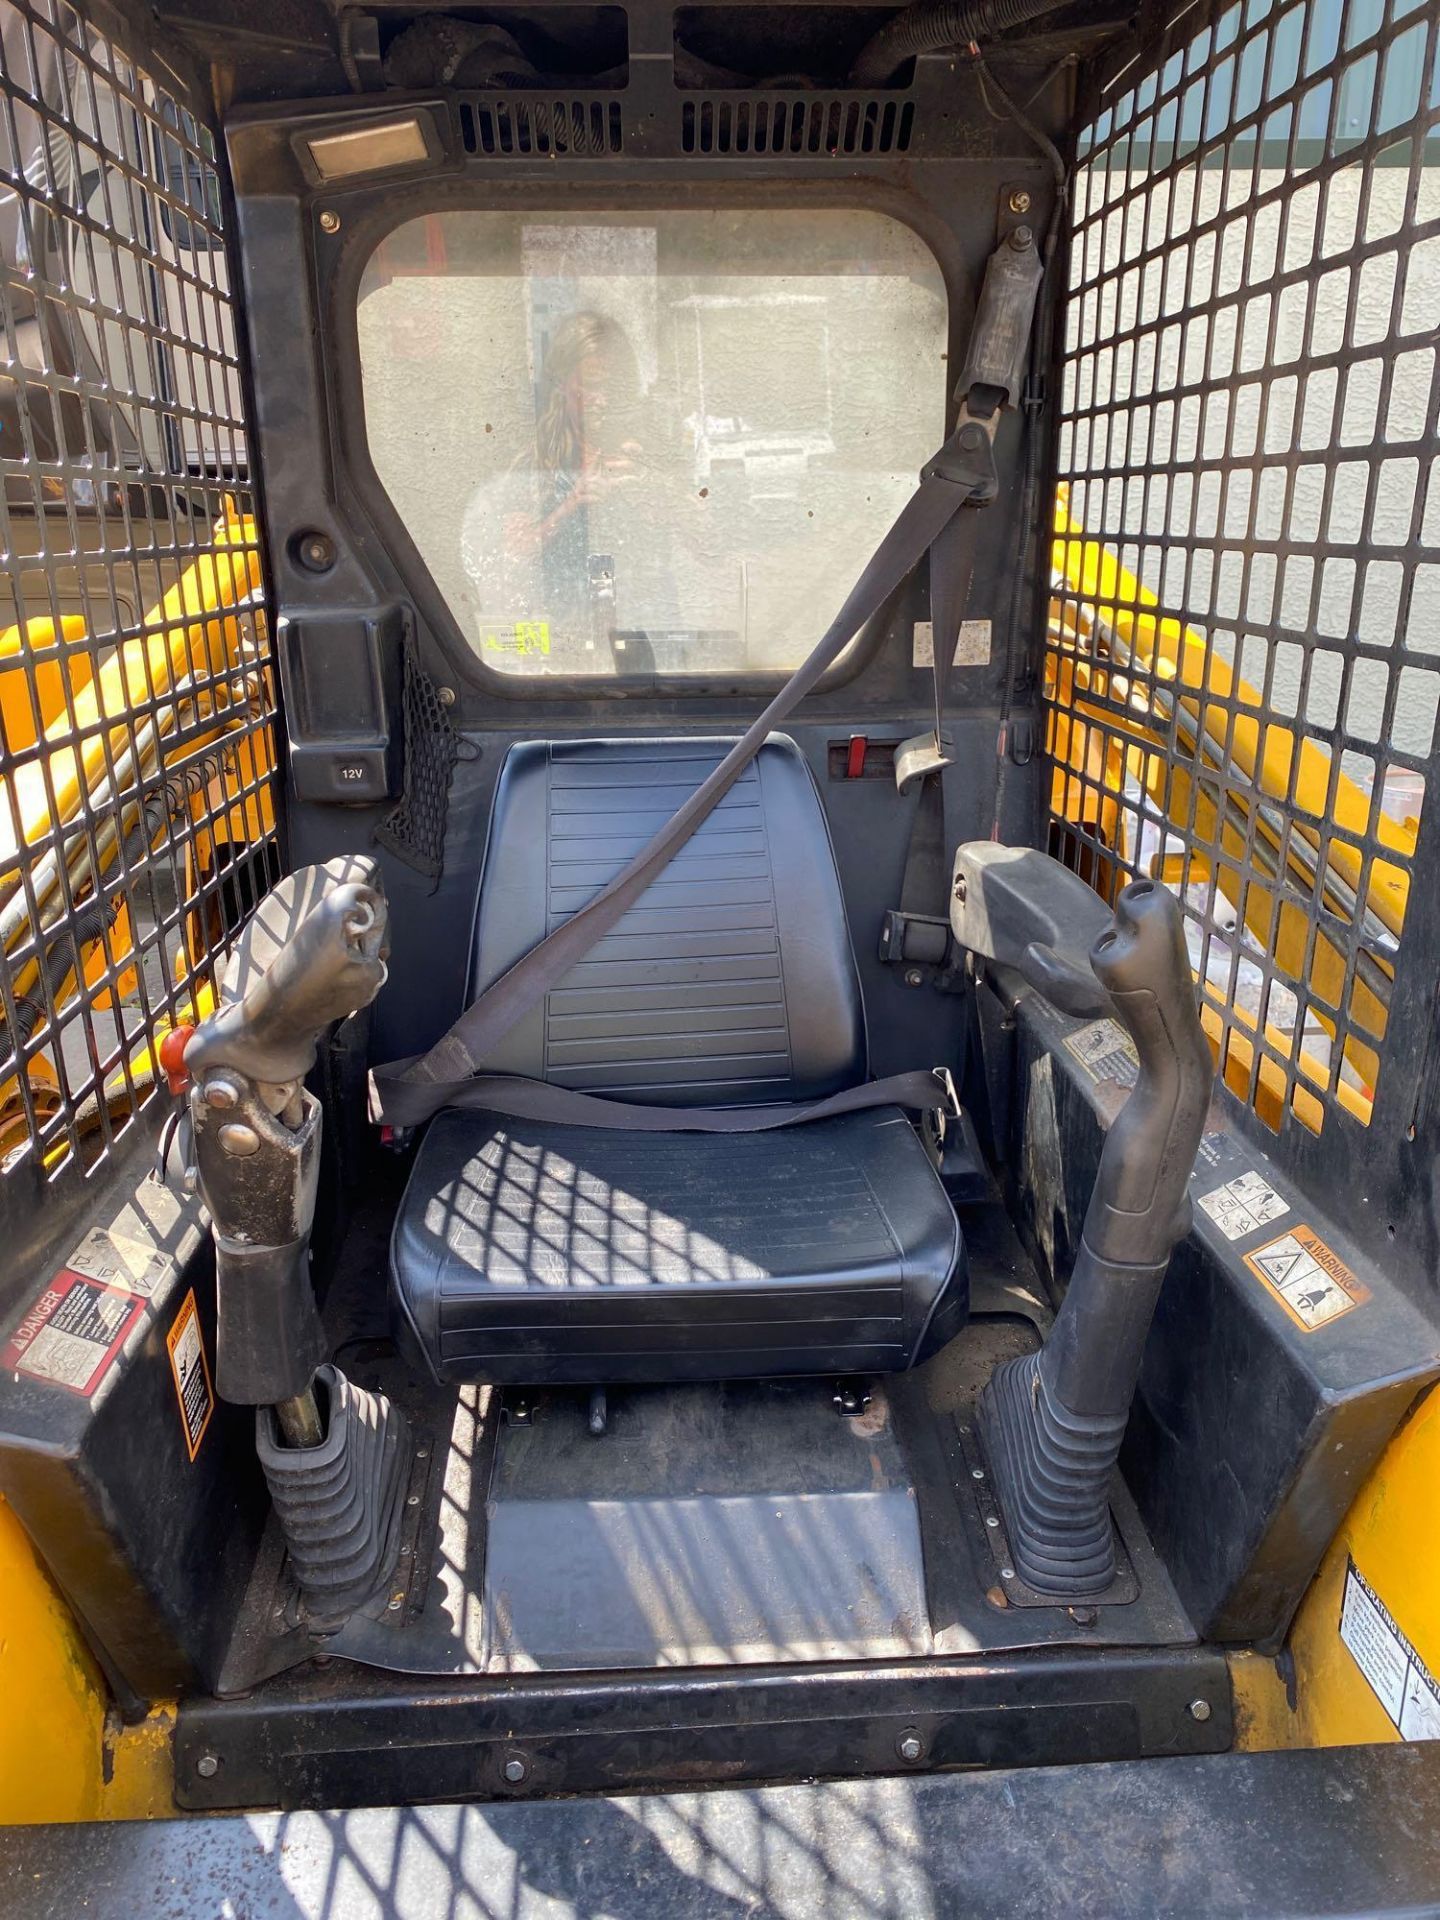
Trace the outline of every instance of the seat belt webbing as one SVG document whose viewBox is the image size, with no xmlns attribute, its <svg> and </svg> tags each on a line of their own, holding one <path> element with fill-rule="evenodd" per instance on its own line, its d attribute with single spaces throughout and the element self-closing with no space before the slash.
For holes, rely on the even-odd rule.
<svg viewBox="0 0 1440 1920">
<path fill-rule="evenodd" d="M 655 1132 L 753 1133 L 805 1124 L 882 1106 L 898 1106 L 914 1111 L 941 1110 L 958 1117 L 959 1103 L 948 1069 L 910 1071 L 859 1085 L 812 1102 L 726 1108 L 642 1104 L 593 1095 L 551 1083 L 517 1076 L 485 1074 L 472 1077 L 447 1100 L 447 1106 L 497 1113 L 517 1118 L 620 1131 Z"/>
</svg>

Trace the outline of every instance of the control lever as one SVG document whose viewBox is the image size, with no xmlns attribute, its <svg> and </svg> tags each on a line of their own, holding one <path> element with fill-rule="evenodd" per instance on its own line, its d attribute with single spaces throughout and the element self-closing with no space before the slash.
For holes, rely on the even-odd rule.
<svg viewBox="0 0 1440 1920">
<path fill-rule="evenodd" d="M 185 1042 L 181 1064 L 187 1078 L 198 1185 L 211 1219 L 217 1266 L 217 1392 L 228 1401 L 257 1408 L 257 1444 L 313 1630 L 332 1632 L 383 1585 L 395 1558 L 408 1447 L 404 1419 L 382 1396 L 356 1388 L 327 1361 L 328 1351 L 308 1272 L 322 1125 L 321 1103 L 303 1085 L 326 1029 L 370 1004 L 386 978 L 387 906 L 374 862 L 344 859 L 291 875 L 267 895 L 242 933 L 227 971 L 220 1008 Z"/>
<path fill-rule="evenodd" d="M 1081 877 L 1038 849 L 1008 847 L 990 840 L 962 844 L 955 855 L 950 928 L 959 944 L 974 955 L 1010 967 L 1060 1010 L 1081 1017 L 1102 1017 L 1113 1012 L 1108 992 L 1091 966 L 1091 949 L 1111 925 L 1111 911 Z"/>
<path fill-rule="evenodd" d="M 1188 1189 L 1211 1092 L 1214 1066 L 1199 1017 L 1179 905 L 1170 892 L 1143 879 L 1121 892 L 1112 918 L 1086 887 L 1085 915 L 1093 925 L 1095 901 L 1106 924 L 1091 948 L 1088 961 L 1106 1009 L 1128 1032 L 1139 1058 L 1139 1080 L 1107 1133 L 1067 1294 L 1042 1350 L 999 1365 L 981 1396 L 978 1421 L 1018 1575 L 1034 1590 L 1068 1600 L 1102 1594 L 1116 1574 L 1109 1491 L 1139 1373 L 1141 1356 L 1172 1250 L 1190 1224 Z M 1016 891 L 996 879 L 1020 871 L 1014 862 L 961 861 L 975 850 L 962 848 L 955 873 L 966 880 L 966 899 L 957 901 L 955 932 L 962 939 L 972 877 L 1019 930 L 1047 924 L 1045 915 L 1020 915 Z M 1044 956 L 1019 968 L 1041 992 L 1048 968 L 1070 1000 L 1070 1011 L 1082 1012 L 1070 944 L 1041 939 L 1026 943 Z M 1062 891 L 1048 874 L 1046 898 L 1053 907 Z"/>
</svg>

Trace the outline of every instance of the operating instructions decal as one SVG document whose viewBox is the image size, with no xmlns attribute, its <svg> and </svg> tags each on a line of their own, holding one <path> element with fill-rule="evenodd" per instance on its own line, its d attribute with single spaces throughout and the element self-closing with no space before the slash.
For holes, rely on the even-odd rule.
<svg viewBox="0 0 1440 1920">
<path fill-rule="evenodd" d="M 1340 1638 L 1404 1741 L 1440 1740 L 1440 1686 L 1369 1582 L 1360 1573 L 1352 1557 L 1348 1562 L 1340 1622 Z"/>
</svg>

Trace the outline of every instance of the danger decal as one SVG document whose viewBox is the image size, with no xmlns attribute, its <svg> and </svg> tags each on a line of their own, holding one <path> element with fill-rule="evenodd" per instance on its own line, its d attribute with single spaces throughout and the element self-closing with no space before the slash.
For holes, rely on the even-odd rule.
<svg viewBox="0 0 1440 1920">
<path fill-rule="evenodd" d="M 1358 1307 L 1370 1298 L 1370 1291 L 1336 1253 L 1308 1226 L 1298 1225 L 1245 1256 L 1245 1263 L 1301 1329 L 1312 1333 Z"/>
<path fill-rule="evenodd" d="M 87 1398 L 93 1395 L 146 1307 L 143 1299 L 71 1270 L 61 1270 L 20 1322 L 0 1355 L 0 1368 L 46 1382 Z"/>
</svg>

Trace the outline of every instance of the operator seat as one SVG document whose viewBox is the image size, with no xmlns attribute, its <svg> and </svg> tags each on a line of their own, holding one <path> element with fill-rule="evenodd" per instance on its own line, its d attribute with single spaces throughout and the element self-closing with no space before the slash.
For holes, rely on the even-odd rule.
<svg viewBox="0 0 1440 1920">
<path fill-rule="evenodd" d="M 963 1245 L 955 1213 L 912 1123 L 899 1108 L 882 1108 L 761 1134 L 635 1133 L 526 1121 L 455 1108 L 439 1113 L 422 1140 L 394 1228 L 390 1260 L 401 1339 L 439 1381 L 594 1384 L 904 1370 L 951 1337 L 963 1321 L 968 1300 Z M 794 741 L 773 735 L 738 782 L 635 905 L 507 1037 L 485 1068 L 652 1104 L 728 1106 L 819 1099 L 866 1077 L 865 1018 L 821 796 Z M 510 749 L 499 776 L 479 889 L 469 985 L 472 998 L 616 874 L 724 756 L 727 740 L 531 742 Z"/>
</svg>

